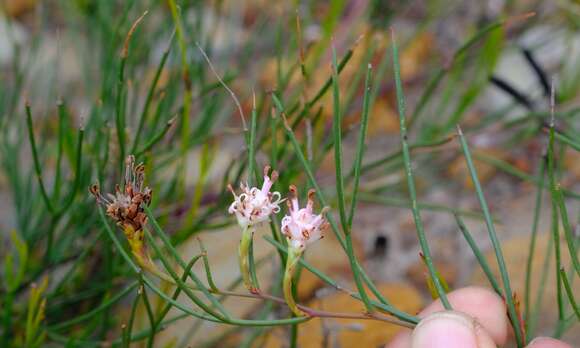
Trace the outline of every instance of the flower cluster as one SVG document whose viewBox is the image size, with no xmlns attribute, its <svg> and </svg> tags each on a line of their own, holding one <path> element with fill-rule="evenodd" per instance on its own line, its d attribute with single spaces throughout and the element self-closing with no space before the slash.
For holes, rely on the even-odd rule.
<svg viewBox="0 0 580 348">
<path fill-rule="evenodd" d="M 241 192 L 238 196 L 230 184 L 228 188 L 234 196 L 234 200 L 229 207 L 228 212 L 235 215 L 240 226 L 244 231 L 253 226 L 269 220 L 270 215 L 278 213 L 280 209 L 279 204 L 284 200 L 278 191 L 270 192 L 274 182 L 278 177 L 278 173 L 274 170 L 269 177 L 270 166 L 265 166 L 264 171 L 264 180 L 261 190 L 257 187 L 250 187 L 246 184 L 240 184 Z M 319 215 L 313 212 L 315 190 L 309 190 L 306 208 L 300 208 L 297 196 L 297 188 L 292 184 L 289 189 L 290 198 L 287 202 L 290 213 L 282 219 L 281 230 L 288 240 L 290 246 L 302 251 L 308 245 L 322 238 L 324 230 L 329 226 L 324 215 L 327 208 L 323 209 Z"/>
<path fill-rule="evenodd" d="M 307 203 L 305 208 L 300 209 L 298 200 L 296 187 L 292 184 L 289 189 L 291 197 L 287 202 L 289 210 L 289 214 L 284 217 L 281 222 L 281 229 L 283 233 L 287 238 L 290 246 L 299 250 L 303 250 L 308 245 L 324 237 L 323 232 L 328 227 L 328 223 L 325 219 L 324 214 L 328 208 L 323 208 L 320 214 L 314 214 L 313 210 L 315 190 L 311 189 L 308 193 Z"/>
<path fill-rule="evenodd" d="M 142 230 L 147 221 L 147 217 L 143 209 L 143 205 L 149 205 L 151 201 L 152 191 L 147 187 L 143 185 L 144 179 L 144 166 L 142 163 L 135 165 L 135 157 L 131 155 L 125 160 L 126 168 L 123 189 L 117 185 L 115 189 L 115 194 L 107 194 L 106 197 L 102 195 L 97 184 L 92 185 L 89 189 L 91 193 L 95 196 L 97 202 L 105 207 L 107 215 L 126 231 L 130 230 L 137 232 Z"/>
<path fill-rule="evenodd" d="M 251 293 L 259 293 L 259 289 L 252 279 L 250 272 L 251 242 L 255 225 L 269 220 L 270 215 L 280 212 L 279 204 L 283 201 L 279 192 L 270 192 L 273 182 L 278 178 L 278 173 L 274 171 L 268 176 L 270 169 L 267 165 L 264 170 L 264 181 L 261 189 L 255 187 L 249 188 L 247 184 L 240 184 L 242 192 L 238 196 L 231 186 L 227 186 L 234 196 L 234 200 L 227 211 L 235 215 L 242 230 L 242 236 L 239 247 L 239 262 L 240 270 L 244 284 Z M 323 238 L 324 230 L 329 226 L 324 216 L 327 208 L 323 208 L 319 215 L 313 212 L 315 190 L 308 191 L 307 205 L 301 209 L 298 200 L 296 187 L 292 184 L 289 188 L 289 197 L 287 201 L 289 212 L 281 221 L 281 231 L 286 236 L 288 243 L 287 257 L 283 283 L 283 291 L 286 302 L 293 313 L 298 316 L 305 315 L 300 309 L 293 298 L 292 287 L 292 279 L 298 262 L 307 245 Z"/>
<path fill-rule="evenodd" d="M 230 184 L 228 188 L 234 196 L 234 200 L 227 211 L 231 214 L 235 214 L 239 225 L 244 229 L 269 220 L 269 216 L 273 213 L 278 213 L 280 209 L 279 205 L 282 201 L 280 193 L 276 191 L 270 192 L 274 181 L 278 178 L 278 173 L 274 170 L 269 177 L 270 166 L 264 167 L 264 181 L 261 189 L 255 187 L 249 188 L 247 184 L 240 184 L 242 194 L 237 195 Z"/>
</svg>

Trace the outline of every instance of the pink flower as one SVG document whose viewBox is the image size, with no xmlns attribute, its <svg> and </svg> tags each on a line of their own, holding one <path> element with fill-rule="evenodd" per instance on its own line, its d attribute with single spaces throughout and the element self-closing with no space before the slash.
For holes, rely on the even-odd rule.
<svg viewBox="0 0 580 348">
<path fill-rule="evenodd" d="M 315 190 L 311 189 L 308 193 L 308 197 L 307 204 L 305 208 L 300 209 L 297 196 L 297 191 L 295 186 L 291 185 L 289 189 L 291 198 L 287 202 L 289 209 L 289 214 L 282 219 L 281 226 L 282 233 L 286 236 L 291 247 L 301 251 L 308 245 L 322 238 L 324 230 L 328 227 L 328 223 L 323 214 L 328 210 L 324 207 L 319 215 L 313 213 L 314 198 Z"/>
<path fill-rule="evenodd" d="M 255 187 L 249 188 L 248 185 L 240 184 L 242 192 L 238 197 L 230 184 L 228 188 L 234 196 L 234 200 L 227 211 L 231 214 L 235 214 L 239 225 L 244 229 L 249 227 L 269 220 L 269 216 L 273 213 L 278 213 L 280 210 L 279 204 L 283 201 L 279 192 L 270 192 L 273 182 L 277 179 L 278 175 L 277 171 L 272 171 L 271 177 L 267 176 L 271 167 L 267 166 L 264 169 L 264 181 L 261 189 Z"/>
</svg>

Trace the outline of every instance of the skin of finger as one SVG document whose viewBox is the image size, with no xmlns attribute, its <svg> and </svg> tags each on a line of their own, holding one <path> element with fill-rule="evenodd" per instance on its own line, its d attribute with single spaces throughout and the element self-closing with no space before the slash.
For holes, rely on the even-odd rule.
<svg viewBox="0 0 580 348">
<path fill-rule="evenodd" d="M 525 348 L 572 348 L 572 346 L 559 340 L 547 337 L 539 337 L 531 341 L 530 344 Z"/>
<path fill-rule="evenodd" d="M 496 344 L 483 327 L 475 320 L 470 316 L 464 313 L 455 311 L 442 311 L 433 313 L 425 317 L 413 331 L 411 338 L 411 348 L 437 347 L 486 348 L 496 348 Z"/>
<path fill-rule="evenodd" d="M 501 298 L 489 289 L 478 287 L 467 287 L 450 292 L 447 296 L 454 310 L 464 313 L 476 319 L 479 323 L 489 334 L 489 335 L 497 345 L 502 345 L 506 342 L 508 334 L 508 323 L 505 304 Z M 385 347 L 392 348 L 407 348 L 411 346 L 411 330 L 405 329 Z M 440 300 L 437 300 L 423 310 L 418 316 L 422 318 L 432 313 L 444 310 Z"/>
</svg>

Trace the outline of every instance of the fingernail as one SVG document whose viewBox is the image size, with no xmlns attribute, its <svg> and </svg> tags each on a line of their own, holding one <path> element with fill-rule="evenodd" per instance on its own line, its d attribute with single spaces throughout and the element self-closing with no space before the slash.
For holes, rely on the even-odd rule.
<svg viewBox="0 0 580 348">
<path fill-rule="evenodd" d="M 432 314 L 421 321 L 415 329 L 412 336 L 412 348 L 481 348 L 494 347 L 489 336 L 477 328 L 474 320 L 460 313 L 451 311 L 445 311 Z"/>
</svg>

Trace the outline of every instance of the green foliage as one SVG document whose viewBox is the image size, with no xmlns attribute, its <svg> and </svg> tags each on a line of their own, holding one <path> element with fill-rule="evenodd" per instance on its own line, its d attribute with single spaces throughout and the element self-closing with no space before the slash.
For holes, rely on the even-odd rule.
<svg viewBox="0 0 580 348">
<path fill-rule="evenodd" d="M 0 64 L 0 186 L 3 210 L 0 255 L 0 347 L 95 347 L 105 345 L 129 347 L 140 341 L 152 348 L 159 344 L 158 332 L 184 318 L 195 318 L 195 328 L 173 346 L 186 346 L 205 320 L 233 327 L 223 335 L 242 334 L 242 346 L 251 347 L 274 326 L 291 326 L 289 340 L 295 346 L 301 325 L 311 317 L 293 316 L 282 298 L 284 289 L 295 297 L 303 273 L 310 272 L 329 287 L 360 300 L 365 312 L 347 314 L 353 317 L 412 327 L 420 320 L 383 295 L 355 252 L 352 240 L 358 238 L 361 203 L 411 210 L 428 276 L 426 289 L 451 309 L 446 293 L 451 290 L 433 264 L 431 227 L 422 221 L 422 212 L 430 211 L 455 221 L 493 289 L 505 298 L 519 347 L 535 335 L 545 287 L 556 287 L 558 319 L 553 336 L 561 336 L 580 319 L 573 287 L 580 273 L 575 212 L 571 206 L 580 196 L 566 179 L 565 155 L 577 155 L 580 109 L 573 104 L 580 88 L 578 57 L 562 56 L 551 122 L 549 112 L 540 107 L 512 118 L 505 115 L 519 104 L 515 97 L 506 105 L 480 107 L 503 55 L 519 50 L 517 42 L 527 31 L 550 19 L 549 14 L 520 15 L 505 7 L 505 17 L 473 25 L 440 59 L 421 60 L 421 74 L 409 77 L 404 74 L 405 50 L 422 34 L 432 32 L 454 11 L 438 1 L 428 1 L 426 18 L 416 19 L 413 6 L 404 2 L 372 1 L 367 9 L 353 12 L 349 1 L 331 1 L 325 6 L 312 2 L 300 7 L 261 8 L 250 1 L 232 9 L 224 2 L 59 0 L 40 5 L 23 19 L 7 18 L 7 40 L 13 53 L 8 62 Z M 267 165 L 281 173 L 274 190 L 282 192 L 295 183 L 301 196 L 312 187 L 320 206 L 331 208 L 324 214 L 352 273 L 352 289 L 301 256 L 295 260 L 292 288 L 282 289 L 283 272 L 289 253 L 278 216 L 271 216 L 269 235 L 265 236 L 271 250 L 264 258 L 254 259 L 254 239 L 247 239 L 248 272 L 254 286 L 259 282 L 258 271 L 266 262 L 280 268 L 271 286 L 254 293 L 238 291 L 242 278 L 221 285 L 208 256 L 215 252 L 199 242 L 199 253 L 185 261 L 179 248 L 202 232 L 209 233 L 235 224 L 227 211 L 232 199 L 226 188 L 228 184 L 261 185 L 261 169 Z M 524 297 L 526 332 L 522 332 L 508 274 L 490 205 L 494 199 L 476 173 L 478 163 L 490 165 L 515 183 L 525 182 L 537 190 Z M 148 219 L 143 241 L 154 266 L 144 267 L 122 233 L 85 189 L 95 182 L 107 193 L 123 181 L 124 160 L 129 153 L 145 164 L 146 184 L 153 189 L 153 201 L 144 211 Z M 447 202 L 426 202 L 423 197 L 431 188 L 458 188 L 437 166 L 464 154 L 482 212 L 463 209 Z M 539 170 L 533 175 L 511 161 L 474 150 L 463 134 L 453 135 L 453 128 L 461 123 L 470 139 L 480 134 L 490 136 L 504 152 L 540 147 L 548 140 L 547 156 L 534 158 Z M 380 101 L 398 108 L 400 141 L 386 142 L 377 155 L 369 147 L 376 122 L 391 115 L 378 114 L 373 106 Z M 551 241 L 542 270 L 531 267 L 544 195 L 551 201 Z M 462 219 L 485 223 L 501 273 L 497 278 Z M 240 318 L 223 302 L 228 296 L 256 300 L 256 310 Z M 397 27 L 398 44 L 392 39 L 380 53 L 388 25 Z M 344 315 L 299 306 L 305 313 L 323 318 Z M 540 291 L 532 299 L 531 279 L 540 278 Z M 335 161 L 333 174 L 323 165 L 330 156 Z M 25 27 L 28 37 L 22 44 L 16 32 Z M 556 283 L 546 284 L 548 273 L 556 271 Z M 419 22 L 410 29 L 398 23 L 408 20 Z M 563 264 L 563 255 L 570 255 L 571 265 Z M 564 32 L 578 23 L 561 24 Z M 221 337 L 206 343 L 217 347 Z M 54 47 L 57 55 L 51 56 L 47 47 Z"/>
</svg>

